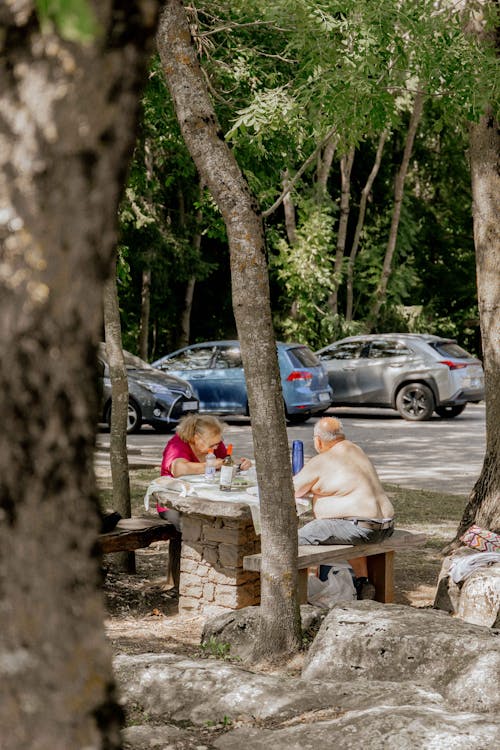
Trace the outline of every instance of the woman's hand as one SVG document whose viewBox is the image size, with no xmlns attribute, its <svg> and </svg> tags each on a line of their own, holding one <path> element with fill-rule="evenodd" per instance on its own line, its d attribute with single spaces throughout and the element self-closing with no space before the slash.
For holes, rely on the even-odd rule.
<svg viewBox="0 0 500 750">
<path fill-rule="evenodd" d="M 240 460 L 239 465 L 239 469 L 243 471 L 245 471 L 251 468 L 252 464 L 251 460 L 247 458 L 241 457 Z"/>
</svg>

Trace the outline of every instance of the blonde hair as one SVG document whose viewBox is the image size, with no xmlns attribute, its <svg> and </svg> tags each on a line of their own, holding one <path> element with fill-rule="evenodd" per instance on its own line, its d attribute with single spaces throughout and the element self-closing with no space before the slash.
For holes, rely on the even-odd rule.
<svg viewBox="0 0 500 750">
<path fill-rule="evenodd" d="M 176 429 L 177 434 L 184 442 L 191 443 L 196 434 L 204 434 L 208 432 L 218 433 L 222 436 L 225 425 L 216 417 L 212 415 L 189 414 L 181 419 Z"/>
</svg>

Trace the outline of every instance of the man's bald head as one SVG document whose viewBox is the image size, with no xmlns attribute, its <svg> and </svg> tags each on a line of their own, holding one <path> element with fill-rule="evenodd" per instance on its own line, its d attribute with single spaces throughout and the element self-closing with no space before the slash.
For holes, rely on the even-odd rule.
<svg viewBox="0 0 500 750">
<path fill-rule="evenodd" d="M 341 421 L 334 417 L 323 417 L 316 423 L 313 433 L 315 437 L 319 437 L 323 442 L 328 443 L 335 441 L 339 437 L 345 437 L 343 426 Z"/>
</svg>

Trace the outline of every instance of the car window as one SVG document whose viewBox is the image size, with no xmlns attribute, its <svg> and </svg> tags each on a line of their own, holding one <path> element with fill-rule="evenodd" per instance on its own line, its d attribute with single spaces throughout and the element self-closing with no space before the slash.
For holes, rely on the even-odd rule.
<svg viewBox="0 0 500 750">
<path fill-rule="evenodd" d="M 360 358 L 363 349 L 365 345 L 365 341 L 357 341 L 353 342 L 346 342 L 334 345 L 328 350 L 321 353 L 320 359 L 325 361 L 334 360 L 343 360 L 356 359 Z"/>
<path fill-rule="evenodd" d="M 317 367 L 320 363 L 320 362 L 316 355 L 306 346 L 302 346 L 286 350 L 295 367 Z"/>
<path fill-rule="evenodd" d="M 242 368 L 242 363 L 241 352 L 239 347 L 224 347 L 218 350 L 214 365 L 215 369 Z"/>
<path fill-rule="evenodd" d="M 198 348 L 186 349 L 174 357 L 163 360 L 160 365 L 162 370 L 193 370 L 210 368 L 214 347 L 196 347 Z"/>
<path fill-rule="evenodd" d="M 474 358 L 468 352 L 461 347 L 455 342 L 434 342 L 430 345 L 442 356 L 455 358 L 462 359 L 469 359 Z"/>
<path fill-rule="evenodd" d="M 375 359 L 399 356 L 410 355 L 411 351 L 403 344 L 396 341 L 380 340 L 376 340 L 371 343 L 368 356 L 371 359 Z"/>
</svg>

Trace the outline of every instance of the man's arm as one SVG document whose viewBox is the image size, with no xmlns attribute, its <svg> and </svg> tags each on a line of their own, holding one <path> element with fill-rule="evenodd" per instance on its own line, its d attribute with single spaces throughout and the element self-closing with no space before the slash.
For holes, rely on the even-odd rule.
<svg viewBox="0 0 500 750">
<path fill-rule="evenodd" d="M 317 479 L 317 477 L 311 469 L 310 462 L 300 470 L 293 478 L 294 489 L 296 498 L 300 498 L 309 494 Z"/>
</svg>

